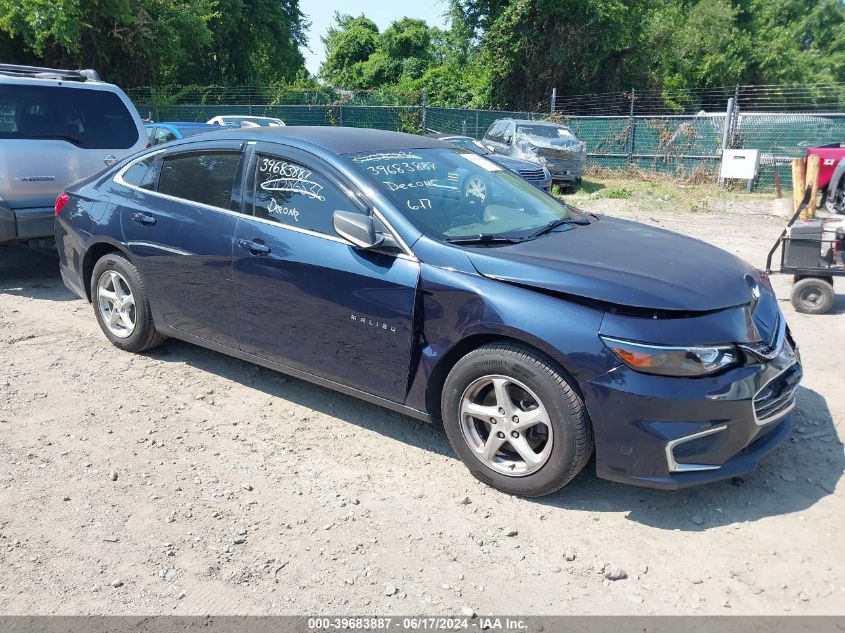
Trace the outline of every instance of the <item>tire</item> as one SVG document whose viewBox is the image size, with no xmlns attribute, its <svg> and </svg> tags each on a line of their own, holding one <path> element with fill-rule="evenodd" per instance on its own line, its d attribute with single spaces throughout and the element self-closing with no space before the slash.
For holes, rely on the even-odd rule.
<svg viewBox="0 0 845 633">
<path fill-rule="evenodd" d="M 135 266 L 121 254 L 109 253 L 100 258 L 94 266 L 91 279 L 91 289 L 92 305 L 98 322 L 103 332 L 113 345 L 123 350 L 136 353 L 144 352 L 162 343 L 167 338 L 156 330 L 153 320 L 146 291 L 140 274 Z M 123 311 L 116 309 L 116 301 L 124 306 Z M 116 317 L 113 322 L 109 318 L 113 313 Z"/>
<path fill-rule="evenodd" d="M 817 277 L 806 277 L 797 281 L 793 286 L 791 293 L 791 301 L 796 311 L 808 314 L 825 314 L 833 307 L 835 296 L 833 285 L 830 280 Z"/>
<path fill-rule="evenodd" d="M 441 396 L 441 413 L 446 434 L 454 451 L 477 479 L 505 493 L 528 497 L 536 497 L 551 494 L 566 485 L 584 468 L 593 451 L 592 430 L 583 401 L 561 369 L 551 360 L 531 348 L 516 343 L 500 342 L 486 345 L 469 353 L 458 361 L 447 376 Z"/>
<path fill-rule="evenodd" d="M 824 207 L 828 212 L 836 214 L 845 214 L 845 183 L 840 179 L 839 183 L 829 182 L 827 190 L 824 196 Z"/>
</svg>

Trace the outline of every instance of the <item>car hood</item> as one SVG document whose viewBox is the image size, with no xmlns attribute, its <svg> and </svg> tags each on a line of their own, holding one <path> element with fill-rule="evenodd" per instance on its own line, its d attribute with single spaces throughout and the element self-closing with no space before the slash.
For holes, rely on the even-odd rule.
<svg viewBox="0 0 845 633">
<path fill-rule="evenodd" d="M 539 155 L 546 155 L 564 152 L 580 152 L 584 147 L 578 139 L 574 137 L 557 139 L 542 137 L 523 135 L 518 135 L 517 145 L 525 146 L 527 148 L 533 148 Z"/>
<path fill-rule="evenodd" d="M 525 171 L 542 170 L 543 166 L 539 163 L 531 161 L 514 158 L 496 154 L 490 154 L 485 156 L 488 159 L 506 169 L 515 173 L 519 173 L 519 171 Z"/>
<path fill-rule="evenodd" d="M 698 240 L 661 229 L 630 221 L 604 217 L 586 226 L 575 226 L 568 230 L 558 230 L 536 239 L 510 245 L 465 248 L 469 259 L 479 273 L 490 278 L 623 306 L 661 310 L 694 312 L 715 310 L 745 304 L 753 299 L 751 286 L 756 286 L 757 271 L 746 262 L 720 249 Z"/>
</svg>

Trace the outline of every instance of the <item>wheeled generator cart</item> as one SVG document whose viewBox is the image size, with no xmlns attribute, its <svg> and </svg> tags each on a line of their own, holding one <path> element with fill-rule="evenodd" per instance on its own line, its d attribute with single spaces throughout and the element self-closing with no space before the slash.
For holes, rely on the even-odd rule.
<svg viewBox="0 0 845 633">
<path fill-rule="evenodd" d="M 811 314 L 825 314 L 833 307 L 835 300 L 833 278 L 839 276 L 845 276 L 845 226 L 832 227 L 821 219 L 796 222 L 809 202 L 809 192 L 769 252 L 766 264 L 767 274 L 773 272 L 794 275 L 794 281 L 791 293 L 791 301 L 796 311 Z M 780 246 L 781 257 L 779 270 L 772 271 L 772 259 Z"/>
</svg>

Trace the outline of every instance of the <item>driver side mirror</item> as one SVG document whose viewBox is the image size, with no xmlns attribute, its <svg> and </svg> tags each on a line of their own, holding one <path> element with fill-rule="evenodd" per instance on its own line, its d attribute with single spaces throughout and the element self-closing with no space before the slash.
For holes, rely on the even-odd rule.
<svg viewBox="0 0 845 633">
<path fill-rule="evenodd" d="M 378 247 L 384 242 L 384 236 L 377 234 L 373 217 L 361 213 L 339 210 L 333 212 L 333 225 L 336 233 L 357 247 L 363 249 L 372 249 Z"/>
</svg>

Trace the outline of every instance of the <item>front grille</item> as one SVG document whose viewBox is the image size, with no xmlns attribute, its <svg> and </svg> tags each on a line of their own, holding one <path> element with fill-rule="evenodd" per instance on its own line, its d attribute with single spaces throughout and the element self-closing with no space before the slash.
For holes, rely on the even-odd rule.
<svg viewBox="0 0 845 633">
<path fill-rule="evenodd" d="M 796 362 L 767 384 L 758 392 L 753 401 L 755 416 L 758 424 L 765 424 L 787 413 L 795 405 L 795 394 L 799 385 L 802 373 L 799 365 Z"/>
<path fill-rule="evenodd" d="M 542 169 L 537 169 L 535 170 L 529 169 L 518 170 L 519 176 L 528 181 L 539 182 L 545 180 L 545 175 Z"/>
</svg>

